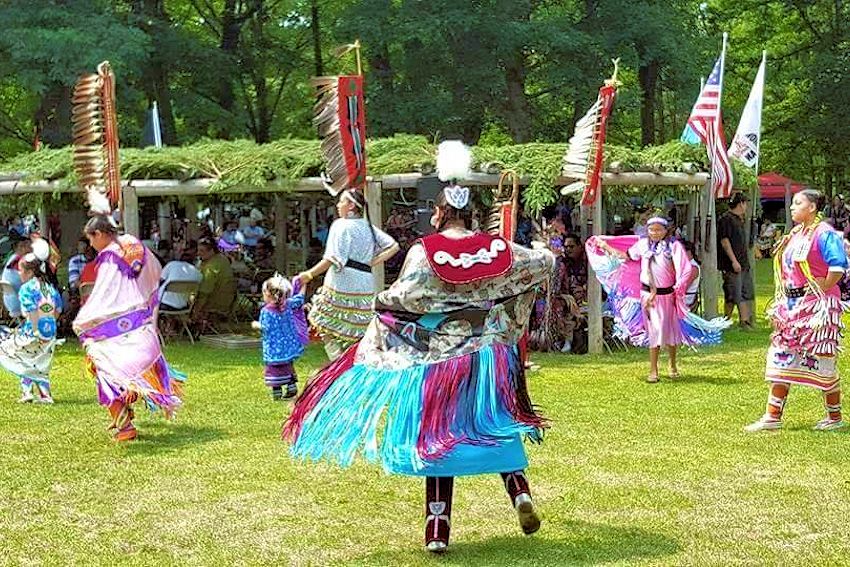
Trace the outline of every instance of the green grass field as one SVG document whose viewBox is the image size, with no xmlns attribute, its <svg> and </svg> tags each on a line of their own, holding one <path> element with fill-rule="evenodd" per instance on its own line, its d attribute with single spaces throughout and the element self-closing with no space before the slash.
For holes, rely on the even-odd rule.
<svg viewBox="0 0 850 567">
<path fill-rule="evenodd" d="M 813 390 L 792 388 L 783 432 L 747 436 L 740 429 L 762 413 L 767 391 L 761 376 L 769 332 L 762 318 L 757 332 L 730 331 L 723 347 L 682 355 L 682 380 L 651 385 L 642 382 L 648 368 L 646 352 L 636 350 L 601 356 L 535 355 L 543 370 L 529 376 L 533 397 L 554 422 L 543 445 L 529 447 L 531 485 L 544 523 L 535 537 L 522 536 L 497 476 L 464 478 L 457 481 L 451 550 L 441 558 L 429 557 L 422 549 L 423 480 L 386 476 L 380 468 L 360 462 L 350 469 L 293 462 L 279 438 L 280 424 L 291 406 L 271 401 L 261 379 L 260 352 L 219 350 L 179 343 L 166 349 L 172 363 L 190 373 L 184 407 L 173 424 L 142 412 L 139 442 L 116 446 L 106 433 L 107 412 L 96 403 L 94 385 L 83 375 L 81 350 L 70 343 L 60 349 L 53 368 L 55 407 L 17 405 L 17 381 L 5 374 L 0 391 L 0 564 L 51 565 L 69 564 L 522 565 L 616 564 L 689 565 L 775 564 L 799 565 L 850 564 L 848 456 L 850 433 L 815 433 L 809 429 L 822 415 L 821 396 Z M 303 377 L 323 361 L 322 350 L 313 347 L 297 366 Z M 759 264 L 760 312 L 770 288 L 769 262 Z"/>
</svg>

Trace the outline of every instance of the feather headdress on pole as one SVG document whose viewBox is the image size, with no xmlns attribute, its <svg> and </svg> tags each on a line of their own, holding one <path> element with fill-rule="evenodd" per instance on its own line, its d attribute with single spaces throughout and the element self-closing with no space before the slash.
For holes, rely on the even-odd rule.
<svg viewBox="0 0 850 567">
<path fill-rule="evenodd" d="M 617 78 L 619 59 L 614 62 L 614 72 L 612 78 L 606 81 L 600 89 L 597 100 L 581 120 L 577 122 L 574 134 L 569 141 L 569 146 L 565 156 L 562 171 L 564 177 L 580 179 L 562 189 L 562 194 L 582 191 L 582 205 L 593 205 L 597 200 L 601 186 L 604 155 L 604 144 L 606 136 L 607 122 L 612 109 L 617 89 L 620 84 Z"/>
<path fill-rule="evenodd" d="M 81 187 L 87 193 L 91 213 L 110 215 L 115 208 L 120 209 L 122 204 L 118 152 L 118 135 L 115 102 L 115 79 L 108 61 L 104 61 L 97 67 L 97 73 L 84 75 L 78 81 L 75 87 L 72 100 L 73 147 L 73 165 Z"/>
<path fill-rule="evenodd" d="M 358 41 L 341 49 L 340 55 L 355 50 L 357 62 L 357 74 L 313 78 L 311 84 L 318 89 L 318 99 L 314 107 L 314 121 L 321 139 L 321 148 L 326 167 L 322 177 L 326 189 L 335 196 L 345 189 L 352 188 L 364 189 L 366 184 L 366 160 L 365 145 L 366 141 L 364 91 L 364 83 L 360 61 L 360 45 Z"/>
</svg>

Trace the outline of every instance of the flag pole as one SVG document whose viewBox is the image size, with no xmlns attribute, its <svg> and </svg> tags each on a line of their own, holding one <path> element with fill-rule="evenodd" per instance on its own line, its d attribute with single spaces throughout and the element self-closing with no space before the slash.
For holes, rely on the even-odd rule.
<svg viewBox="0 0 850 567">
<path fill-rule="evenodd" d="M 723 32 L 720 72 L 720 75 L 718 83 L 718 96 L 717 113 L 716 118 L 719 119 L 722 114 L 722 99 L 725 70 L 725 57 L 727 48 L 728 32 Z"/>
</svg>

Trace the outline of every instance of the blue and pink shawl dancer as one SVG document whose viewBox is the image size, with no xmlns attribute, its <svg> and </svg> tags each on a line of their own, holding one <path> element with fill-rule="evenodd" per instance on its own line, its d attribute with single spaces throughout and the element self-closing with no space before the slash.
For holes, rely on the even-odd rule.
<svg viewBox="0 0 850 567">
<path fill-rule="evenodd" d="M 693 268 L 681 243 L 672 239 L 662 238 L 655 240 L 650 236 L 594 236 L 587 240 L 586 249 L 590 264 L 608 296 L 609 304 L 614 314 L 615 336 L 636 346 L 649 347 L 651 356 L 650 382 L 657 382 L 657 349 L 667 346 L 671 357 L 671 378 L 679 377 L 675 364 L 675 348 L 680 345 L 697 346 L 721 343 L 722 331 L 731 325 L 725 318 L 705 320 L 689 310 L 685 299 L 692 277 Z M 650 232 L 660 227 L 666 231 L 666 220 L 655 217 L 647 222 Z"/>
<path fill-rule="evenodd" d="M 308 460 L 332 460 L 348 467 L 359 452 L 369 461 L 380 462 L 388 473 L 426 477 L 426 543 L 430 551 L 442 551 L 448 543 L 453 476 L 501 473 L 525 533 L 531 533 L 539 527 L 523 470 L 528 464 L 521 438 L 540 442 L 546 422 L 530 401 L 518 344 L 526 329 L 536 286 L 547 279 L 555 262 L 550 251 L 525 249 L 501 238 L 450 227 L 440 233 L 424 238 L 410 249 L 398 280 L 375 300 L 376 313 L 362 340 L 317 374 L 302 393 L 284 427 L 283 437 L 292 442 L 292 455 Z M 465 211 L 465 203 L 457 207 L 438 201 L 438 206 Z"/>
</svg>

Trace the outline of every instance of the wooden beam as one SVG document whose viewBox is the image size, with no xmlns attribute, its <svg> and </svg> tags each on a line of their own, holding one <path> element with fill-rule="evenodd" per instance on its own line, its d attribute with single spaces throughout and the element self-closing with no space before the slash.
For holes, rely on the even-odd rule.
<svg viewBox="0 0 850 567">
<path fill-rule="evenodd" d="M 122 224 L 126 233 L 140 238 L 139 204 L 135 188 L 130 185 L 126 185 L 122 187 L 123 209 L 123 213 Z"/>
<path fill-rule="evenodd" d="M 377 228 L 382 229 L 383 225 L 382 214 L 383 216 L 382 205 L 382 194 L 383 184 L 379 181 L 368 181 L 365 194 L 371 222 Z M 376 292 L 380 292 L 384 290 L 385 280 L 385 274 L 384 265 L 373 267 L 373 273 L 375 281 Z"/>
<path fill-rule="evenodd" d="M 588 288 L 587 292 L 588 304 L 588 352 L 592 354 L 599 354 L 603 352 L 604 345 L 603 336 L 602 305 L 602 291 L 600 282 L 593 274 L 593 269 L 588 265 Z M 590 207 L 591 225 L 591 234 L 595 236 L 602 234 L 603 198 L 600 194 L 596 203 Z"/>
</svg>

